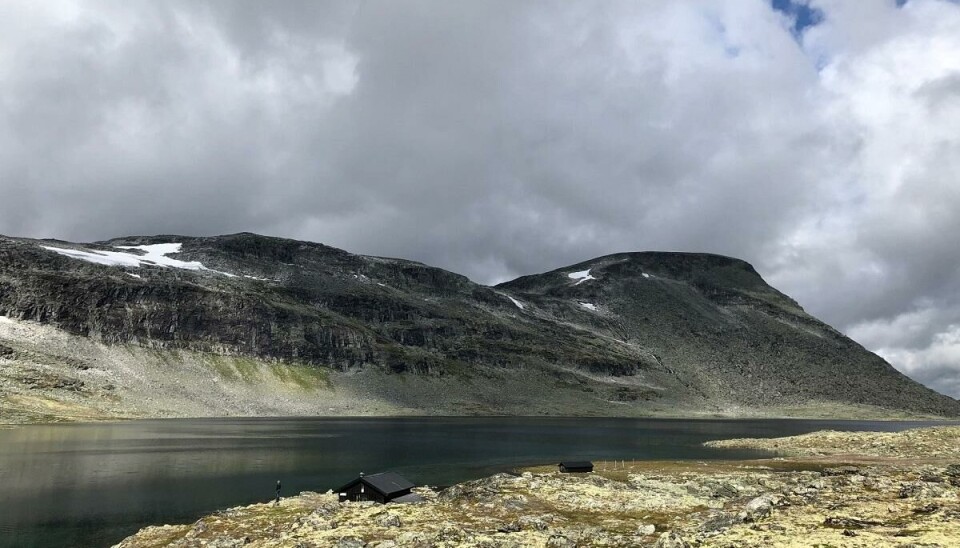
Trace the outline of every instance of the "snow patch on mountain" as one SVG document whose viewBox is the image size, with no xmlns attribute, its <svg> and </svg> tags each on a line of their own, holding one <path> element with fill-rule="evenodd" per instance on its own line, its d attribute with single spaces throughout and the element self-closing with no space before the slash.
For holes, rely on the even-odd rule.
<svg viewBox="0 0 960 548">
<path fill-rule="evenodd" d="M 586 270 L 570 273 L 568 275 L 569 278 L 579 280 L 573 285 L 578 285 L 586 281 L 596 279 L 590 273 L 591 268 Z"/>
<path fill-rule="evenodd" d="M 583 302 L 579 302 L 578 304 L 582 307 L 588 309 L 592 311 L 597 311 L 597 307 L 595 304 Z"/>
<path fill-rule="evenodd" d="M 111 266 L 139 267 L 141 263 L 138 257 L 128 253 L 105 251 L 91 251 L 45 246 L 40 247 L 68 257 L 102 265 Z"/>
<path fill-rule="evenodd" d="M 164 244 L 158 244 L 134 246 L 115 246 L 119 249 L 139 250 L 145 253 L 142 255 L 133 255 L 142 262 L 151 263 L 156 265 L 191 270 L 206 270 L 206 268 L 202 263 L 195 261 L 182 261 L 168 257 L 167 254 L 179 253 L 182 247 L 182 243 L 168 243 Z"/>
<path fill-rule="evenodd" d="M 106 266 L 115 266 L 139 268 L 144 265 L 174 268 L 197 271 L 209 271 L 231 277 L 237 277 L 233 274 L 209 269 L 199 262 L 195 261 L 183 261 L 169 257 L 167 255 L 181 252 L 182 243 L 166 243 L 136 246 L 114 246 L 118 249 L 143 251 L 143 255 L 120 251 L 90 250 L 54 247 L 50 246 L 39 246 L 47 250 L 72 258 Z"/>
<path fill-rule="evenodd" d="M 513 303 L 517 307 L 522 310 L 525 308 L 525 305 L 521 302 L 513 298 L 514 297 L 507 296 Z"/>
</svg>

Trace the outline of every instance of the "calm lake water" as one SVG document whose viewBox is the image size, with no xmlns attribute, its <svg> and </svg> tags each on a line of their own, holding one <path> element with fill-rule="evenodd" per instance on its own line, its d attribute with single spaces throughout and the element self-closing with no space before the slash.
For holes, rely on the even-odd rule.
<svg viewBox="0 0 960 548">
<path fill-rule="evenodd" d="M 705 440 L 738 437 L 775 437 L 826 429 L 891 431 L 934 423 L 898 422 L 767 420 L 674 420 L 571 418 L 497 418 L 205 419 L 140 421 L 117 423 L 28 426 L 0 431 L 0 546 L 35 547 L 70 546 L 109 546 L 148 524 L 185 523 L 218 509 L 272 499 L 276 480 L 283 480 L 283 495 L 336 488 L 362 472 L 397 471 L 419 485 L 446 485 L 525 465 L 556 462 L 561 459 L 732 459 L 762 456 L 754 452 L 710 450 L 699 445 Z"/>
</svg>

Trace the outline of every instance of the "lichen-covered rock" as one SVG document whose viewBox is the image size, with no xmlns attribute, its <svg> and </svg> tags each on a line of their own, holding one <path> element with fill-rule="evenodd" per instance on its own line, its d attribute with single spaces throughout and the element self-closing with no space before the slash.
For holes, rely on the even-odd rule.
<svg viewBox="0 0 960 548">
<path fill-rule="evenodd" d="M 547 540 L 545 545 L 549 548 L 575 548 L 576 544 L 573 540 L 562 534 L 552 534 Z"/>
<path fill-rule="evenodd" d="M 956 487 L 960 487 L 960 464 L 950 464 L 945 468 L 944 475 L 950 484 Z"/>
<path fill-rule="evenodd" d="M 943 487 L 936 483 L 917 481 L 902 484 L 898 492 L 898 496 L 903 499 L 912 498 L 936 498 L 942 496 L 945 492 Z"/>
<path fill-rule="evenodd" d="M 683 537 L 676 533 L 671 531 L 672 532 L 665 532 L 660 535 L 655 545 L 655 548 L 691 548 L 690 545 Z"/>
<path fill-rule="evenodd" d="M 737 514 L 719 511 L 711 514 L 700 526 L 700 531 L 705 532 L 710 532 L 719 531 L 725 529 L 743 521 Z"/>
<path fill-rule="evenodd" d="M 336 543 L 336 548 L 364 548 L 368 545 L 361 538 L 353 536 L 340 538 Z"/>
<path fill-rule="evenodd" d="M 742 520 L 746 522 L 752 522 L 757 521 L 770 515 L 775 503 L 779 499 L 771 494 L 766 494 L 753 499 L 745 506 L 741 515 Z"/>
<path fill-rule="evenodd" d="M 860 473 L 860 468 L 853 466 L 842 466 L 838 467 L 828 467 L 823 469 L 821 473 L 824 476 L 840 476 L 855 475 Z"/>
<path fill-rule="evenodd" d="M 399 516 L 395 514 L 388 513 L 378 517 L 376 523 L 382 527 L 401 527 L 402 522 Z"/>
<path fill-rule="evenodd" d="M 552 516 L 546 515 L 534 516 L 528 515 L 524 515 L 519 518 L 517 522 L 521 529 L 527 530 L 544 531 L 549 530 L 549 523 L 551 520 Z"/>
<path fill-rule="evenodd" d="M 647 536 L 652 535 L 657 531 L 655 525 L 651 524 L 645 524 L 637 527 L 637 535 Z"/>
</svg>

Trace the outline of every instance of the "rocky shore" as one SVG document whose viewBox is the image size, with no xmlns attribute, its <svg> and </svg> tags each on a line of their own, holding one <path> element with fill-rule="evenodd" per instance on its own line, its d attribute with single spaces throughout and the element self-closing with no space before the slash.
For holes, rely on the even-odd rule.
<svg viewBox="0 0 960 548">
<path fill-rule="evenodd" d="M 776 450 L 782 457 L 754 461 L 601 463 L 592 474 L 560 474 L 551 467 L 533 468 L 459 484 L 443 490 L 417 489 L 426 501 L 414 504 L 338 503 L 334 493 L 306 493 L 282 500 L 279 505 L 258 504 L 221 511 L 187 525 L 149 527 L 117 544 L 119 548 L 164 546 L 185 547 L 400 547 L 501 547 L 650 546 L 660 548 L 705 547 L 946 547 L 960 545 L 960 427 L 938 427 L 894 433 L 855 433 L 823 432 L 787 438 L 729 440 L 710 444 Z"/>
<path fill-rule="evenodd" d="M 857 432 L 823 431 L 802 435 L 781 438 L 720 440 L 706 443 L 707 446 L 719 448 L 747 448 L 775 452 L 783 456 L 800 457 L 834 457 L 846 455 L 855 458 L 874 460 L 878 458 L 907 459 L 946 459 L 957 458 L 959 453 L 960 427 L 949 426 L 917 429 L 896 432 Z"/>
</svg>

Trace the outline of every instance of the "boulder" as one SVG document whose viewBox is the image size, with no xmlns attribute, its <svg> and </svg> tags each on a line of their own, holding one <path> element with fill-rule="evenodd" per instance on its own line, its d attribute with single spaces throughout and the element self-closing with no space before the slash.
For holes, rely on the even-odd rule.
<svg viewBox="0 0 960 548">
<path fill-rule="evenodd" d="M 731 498 L 738 497 L 740 494 L 739 490 L 736 486 L 729 483 L 722 483 L 717 485 L 713 491 L 712 496 L 716 498 Z"/>
<path fill-rule="evenodd" d="M 365 548 L 366 544 L 361 538 L 352 536 L 342 537 L 337 541 L 336 548 Z"/>
<path fill-rule="evenodd" d="M 513 533 L 521 531 L 522 528 L 520 522 L 510 522 L 500 525 L 497 529 L 497 531 L 503 533 Z"/>
<path fill-rule="evenodd" d="M 404 532 L 397 537 L 396 540 L 399 545 L 407 547 L 418 548 L 426 548 L 434 546 L 437 543 L 433 542 L 433 537 L 428 537 L 426 534 L 418 532 Z"/>
<path fill-rule="evenodd" d="M 926 482 L 918 481 L 916 482 L 910 482 L 902 484 L 898 492 L 898 496 L 902 499 L 913 498 L 936 498 L 942 496 L 946 489 L 939 484 Z"/>
<path fill-rule="evenodd" d="M 853 530 L 876 526 L 883 525 L 881 522 L 874 520 L 870 520 L 850 517 L 834 516 L 825 518 L 824 525 L 831 528 Z"/>
<path fill-rule="evenodd" d="M 700 531 L 707 532 L 720 531 L 741 522 L 741 519 L 735 514 L 723 512 L 717 512 L 711 515 L 700 525 Z"/>
<path fill-rule="evenodd" d="M 665 532 L 660 535 L 654 547 L 655 548 L 691 548 L 691 545 L 678 534 L 672 531 L 670 532 Z"/>
<path fill-rule="evenodd" d="M 576 543 L 563 534 L 552 534 L 548 539 L 546 545 L 549 548 L 576 548 Z"/>
<path fill-rule="evenodd" d="M 525 516 L 527 515 L 519 517 L 518 523 L 522 529 L 527 530 L 545 531 L 549 528 L 548 521 L 549 515 L 541 516 Z"/>
<path fill-rule="evenodd" d="M 224 536 L 217 536 L 202 544 L 207 548 L 238 548 L 246 544 L 246 539 L 240 539 Z"/>
<path fill-rule="evenodd" d="M 400 517 L 395 514 L 385 514 L 378 517 L 376 521 L 379 526 L 383 527 L 401 527 L 402 523 Z"/>
<path fill-rule="evenodd" d="M 855 475 L 860 474 L 860 468 L 853 466 L 842 466 L 838 467 L 832 467 L 824 468 L 821 472 L 821 476 L 842 476 Z"/>
<path fill-rule="evenodd" d="M 744 508 L 739 517 L 746 522 L 753 522 L 766 517 L 770 514 L 777 499 L 772 494 L 765 494 L 751 500 Z"/>
<path fill-rule="evenodd" d="M 947 478 L 947 481 L 952 485 L 956 487 L 960 487 L 960 464 L 951 464 L 946 467 L 944 474 Z"/>
</svg>

